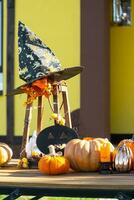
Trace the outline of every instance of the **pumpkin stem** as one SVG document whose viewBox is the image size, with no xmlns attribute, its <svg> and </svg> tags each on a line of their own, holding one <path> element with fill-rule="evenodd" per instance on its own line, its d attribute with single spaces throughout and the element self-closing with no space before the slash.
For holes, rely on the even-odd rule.
<svg viewBox="0 0 134 200">
<path fill-rule="evenodd" d="M 49 154 L 52 155 L 56 155 L 55 149 L 54 145 L 50 145 L 48 146 L 49 150 Z"/>
<path fill-rule="evenodd" d="M 132 140 L 134 140 L 134 133 L 132 136 Z"/>
</svg>

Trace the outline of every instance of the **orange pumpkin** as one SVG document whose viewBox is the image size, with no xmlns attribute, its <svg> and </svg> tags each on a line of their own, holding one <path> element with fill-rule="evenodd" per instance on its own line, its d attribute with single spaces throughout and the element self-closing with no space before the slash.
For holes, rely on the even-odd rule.
<svg viewBox="0 0 134 200">
<path fill-rule="evenodd" d="M 38 167 L 40 172 L 43 173 L 51 175 L 61 174 L 65 173 L 69 171 L 70 165 L 69 161 L 64 156 L 60 156 L 55 153 L 53 149 L 52 151 L 54 152 L 49 154 L 51 155 L 46 155 L 42 157 L 41 158 L 38 163 Z"/>
<path fill-rule="evenodd" d="M 99 169 L 100 165 L 100 151 L 101 147 L 105 142 L 109 142 L 111 146 L 111 147 L 110 151 L 112 152 L 114 151 L 114 147 L 113 146 L 108 140 L 101 138 L 95 138 L 97 139 L 89 140 L 85 140 L 75 139 L 71 140 L 67 143 L 64 151 L 64 155 L 70 162 L 72 169 L 74 169 L 80 171 L 96 171 Z"/>
<path fill-rule="evenodd" d="M 83 140 L 93 140 L 95 138 L 89 137 L 84 137 Z"/>
</svg>

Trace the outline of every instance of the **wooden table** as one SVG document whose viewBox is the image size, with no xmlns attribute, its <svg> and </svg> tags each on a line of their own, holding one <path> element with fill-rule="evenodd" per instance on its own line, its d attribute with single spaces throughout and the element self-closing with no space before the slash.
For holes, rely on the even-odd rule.
<svg viewBox="0 0 134 200">
<path fill-rule="evenodd" d="M 111 197 L 112 198 L 116 197 L 119 199 L 125 200 L 134 198 L 134 173 L 122 174 L 117 174 L 103 175 L 98 173 L 76 172 L 71 172 L 67 174 L 61 175 L 43 175 L 36 169 L 19 169 L 15 166 L 16 161 L 14 161 L 14 164 L 4 167 L 0 168 L 0 194 L 8 194 L 13 195 L 17 197 L 21 195 L 30 195 L 37 196 L 33 199 L 37 199 L 41 196 L 56 196 L 79 197 L 100 197 L 107 198 Z"/>
</svg>

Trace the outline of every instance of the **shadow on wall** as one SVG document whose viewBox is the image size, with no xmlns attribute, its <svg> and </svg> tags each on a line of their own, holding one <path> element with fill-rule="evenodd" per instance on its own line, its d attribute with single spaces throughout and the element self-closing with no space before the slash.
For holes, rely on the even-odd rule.
<svg viewBox="0 0 134 200">
<path fill-rule="evenodd" d="M 79 135 L 80 125 L 80 109 L 76 109 L 78 110 L 75 110 L 72 112 L 71 113 L 72 127 Z"/>
</svg>

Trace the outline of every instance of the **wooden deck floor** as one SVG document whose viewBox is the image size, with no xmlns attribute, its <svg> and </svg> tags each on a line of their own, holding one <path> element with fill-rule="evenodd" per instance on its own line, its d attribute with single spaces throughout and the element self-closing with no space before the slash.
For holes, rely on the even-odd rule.
<svg viewBox="0 0 134 200">
<path fill-rule="evenodd" d="M 117 174 L 103 175 L 96 172 L 97 173 L 72 172 L 62 175 L 44 175 L 40 173 L 38 169 L 26 169 L 28 170 L 21 169 L 21 170 L 16 167 L 15 162 L 13 163 L 15 164 L 9 165 L 10 166 L 0 168 L 0 188 L 5 187 L 3 188 L 8 188 L 12 187 L 17 188 L 24 188 L 41 189 L 45 190 L 46 189 L 54 190 L 55 189 L 58 191 L 65 190 L 78 192 L 78 193 L 83 190 L 86 192 L 97 191 L 112 191 L 116 192 L 121 191 L 125 191 L 129 192 L 134 193 L 134 173 L 121 174 Z M 71 195 L 70 193 L 70 196 L 78 196 L 76 195 Z"/>
</svg>

